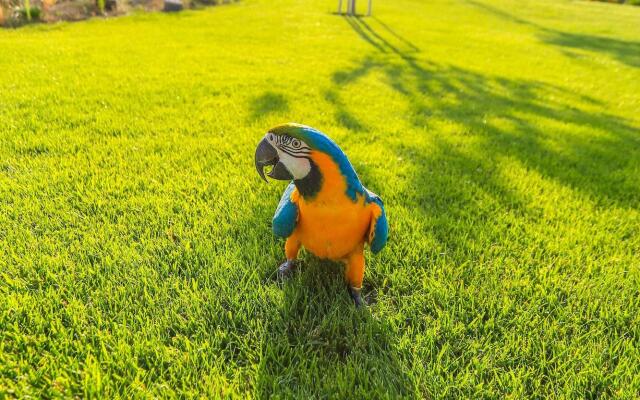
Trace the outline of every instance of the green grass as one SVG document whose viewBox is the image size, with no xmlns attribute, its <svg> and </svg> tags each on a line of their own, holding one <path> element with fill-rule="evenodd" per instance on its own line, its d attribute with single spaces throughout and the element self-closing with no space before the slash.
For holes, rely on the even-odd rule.
<svg viewBox="0 0 640 400">
<path fill-rule="evenodd" d="M 374 17 L 358 19 L 333 15 L 336 0 L 247 0 L 240 3 L 177 14 L 148 14 L 0 31 L 0 397 L 241 397 L 394 398 L 401 397 L 444 398 L 638 398 L 640 387 L 640 8 L 578 1 L 434 0 L 374 1 Z M 385 199 L 392 239 L 381 255 L 369 257 L 364 290 L 372 305 L 363 311 L 353 308 L 341 276 L 341 266 L 305 254 L 303 271 L 285 284 L 276 283 L 274 270 L 283 258 L 283 243 L 270 232 L 270 220 L 285 184 L 260 182 L 252 164 L 255 146 L 267 128 L 283 121 L 303 122 L 329 133 L 345 150 L 365 184 Z"/>
</svg>

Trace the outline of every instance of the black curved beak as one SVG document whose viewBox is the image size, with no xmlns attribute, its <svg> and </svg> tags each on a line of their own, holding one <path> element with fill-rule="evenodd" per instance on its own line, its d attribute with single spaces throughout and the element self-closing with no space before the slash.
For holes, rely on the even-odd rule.
<svg viewBox="0 0 640 400">
<path fill-rule="evenodd" d="M 267 174 L 270 178 L 280 180 L 291 180 L 294 178 L 282 162 L 280 162 L 276 149 L 268 142 L 266 138 L 263 138 L 256 149 L 255 158 L 255 166 L 261 178 L 268 182 L 264 173 L 264 168 L 267 166 L 273 166 L 272 170 Z"/>
<path fill-rule="evenodd" d="M 272 165 L 276 165 L 279 160 L 277 152 L 273 146 L 268 142 L 266 138 L 263 138 L 260 143 L 259 143 L 255 153 L 255 166 L 261 178 L 267 182 L 264 172 L 264 167 Z"/>
</svg>

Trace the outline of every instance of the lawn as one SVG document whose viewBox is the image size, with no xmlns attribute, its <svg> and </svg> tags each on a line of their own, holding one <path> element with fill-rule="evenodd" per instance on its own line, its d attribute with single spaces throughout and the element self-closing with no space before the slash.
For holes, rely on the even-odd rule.
<svg viewBox="0 0 640 400">
<path fill-rule="evenodd" d="M 238 3 L 176 14 L 143 13 L 127 17 L 0 30 L 0 397 L 170 397 L 461 398 L 638 398 L 640 386 L 640 7 L 562 0 L 374 0 L 374 17 L 350 18 L 334 15 L 337 0 L 244 0 Z M 302 271 L 286 283 L 277 282 L 274 271 L 283 258 L 283 242 L 271 234 L 271 218 L 285 183 L 260 181 L 252 163 L 255 147 L 267 128 L 287 120 L 305 123 L 330 134 L 346 152 L 365 185 L 383 197 L 390 222 L 390 242 L 380 255 L 369 254 L 364 289 L 370 307 L 355 309 L 343 283 L 341 266 L 304 254 Z"/>
</svg>

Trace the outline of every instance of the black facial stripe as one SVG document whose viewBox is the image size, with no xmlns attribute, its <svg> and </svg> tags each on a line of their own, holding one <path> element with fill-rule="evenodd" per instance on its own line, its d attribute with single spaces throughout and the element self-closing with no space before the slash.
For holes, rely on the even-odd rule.
<svg viewBox="0 0 640 400">
<path fill-rule="evenodd" d="M 276 136 L 276 144 L 281 145 L 288 145 L 293 139 L 293 138 L 289 136 L 277 135 Z"/>
<path fill-rule="evenodd" d="M 293 157 L 298 158 L 306 158 L 310 155 L 310 151 L 292 151 L 291 149 L 285 148 L 280 148 L 281 151 Z"/>
<path fill-rule="evenodd" d="M 294 157 L 298 158 L 310 155 L 311 149 L 303 142 L 293 137 L 285 135 L 274 135 L 273 140 L 278 148 L 282 151 Z M 293 145 L 295 142 L 296 146 Z"/>
<path fill-rule="evenodd" d="M 281 149 L 290 151 L 295 152 L 309 152 L 312 150 L 308 147 L 304 146 L 297 147 L 289 146 L 280 146 Z"/>
<path fill-rule="evenodd" d="M 316 164 L 311 160 L 310 163 L 310 172 L 303 178 L 299 180 L 294 180 L 294 184 L 295 184 L 299 192 L 302 196 L 306 198 L 311 199 L 319 192 L 322 186 L 323 181 L 323 177 L 318 168 Z"/>
</svg>

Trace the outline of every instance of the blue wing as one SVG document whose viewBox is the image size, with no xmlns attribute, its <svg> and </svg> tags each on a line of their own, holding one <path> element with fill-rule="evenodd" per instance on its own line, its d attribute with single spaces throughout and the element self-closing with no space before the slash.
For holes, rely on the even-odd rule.
<svg viewBox="0 0 640 400">
<path fill-rule="evenodd" d="M 291 182 L 285 190 L 272 220 L 272 229 L 275 235 L 284 238 L 290 237 L 296 226 L 298 217 L 298 207 L 295 203 L 291 201 L 291 195 L 295 188 L 294 182 Z"/>
<path fill-rule="evenodd" d="M 370 225 L 368 237 L 369 237 L 369 243 L 371 251 L 375 254 L 382 250 L 386 245 L 388 238 L 388 223 L 382 200 L 375 194 L 367 189 L 367 201 L 372 204 L 375 211 L 372 215 L 372 220 Z"/>
</svg>

